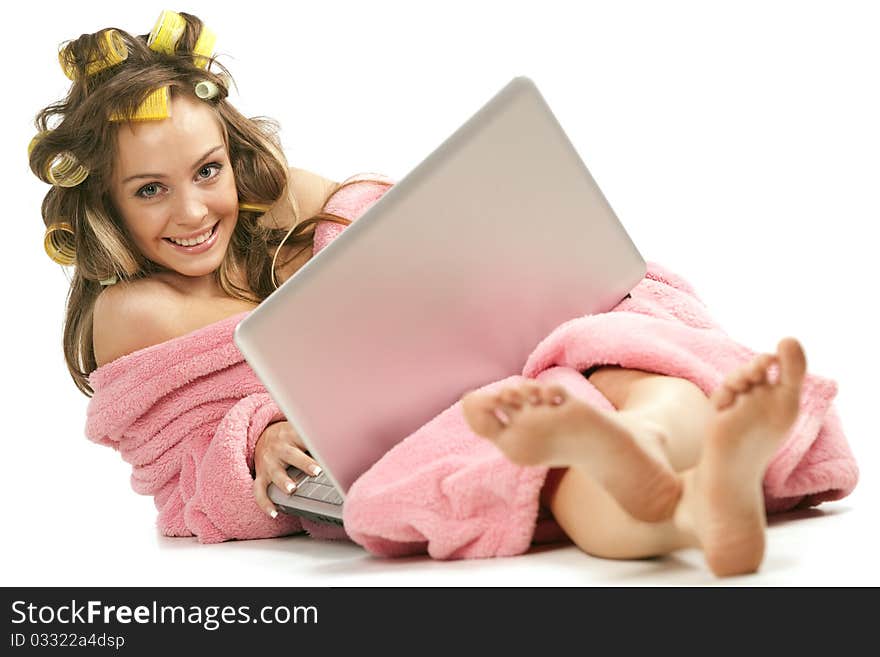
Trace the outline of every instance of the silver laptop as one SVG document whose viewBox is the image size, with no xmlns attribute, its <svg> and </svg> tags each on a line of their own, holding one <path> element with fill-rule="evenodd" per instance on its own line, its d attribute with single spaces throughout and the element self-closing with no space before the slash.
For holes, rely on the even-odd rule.
<svg viewBox="0 0 880 657">
<path fill-rule="evenodd" d="M 270 485 L 270 497 L 283 511 L 341 524 L 343 502 L 353 483 L 395 445 L 473 389 L 522 371 L 528 356 L 551 330 L 570 319 L 611 309 L 645 276 L 646 264 L 532 80 L 516 77 L 327 247 L 290 278 L 235 328 L 235 343 L 324 472 L 316 481 L 292 467 L 288 470 L 299 484 L 292 496 Z"/>
</svg>

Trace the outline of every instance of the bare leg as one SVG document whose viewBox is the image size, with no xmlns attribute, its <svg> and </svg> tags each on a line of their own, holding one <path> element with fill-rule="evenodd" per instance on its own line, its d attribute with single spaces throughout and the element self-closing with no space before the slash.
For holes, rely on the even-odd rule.
<svg viewBox="0 0 880 657">
<path fill-rule="evenodd" d="M 669 553 L 681 548 L 699 547 L 700 542 L 692 530 L 683 531 L 673 520 L 658 522 L 648 522 L 635 519 L 620 506 L 607 490 L 580 468 L 570 467 L 561 470 L 558 482 L 552 486 L 546 486 L 542 492 L 542 503 L 551 510 L 557 522 L 569 538 L 583 551 L 593 556 L 611 559 L 635 559 L 652 557 Z"/>
<path fill-rule="evenodd" d="M 564 410 L 548 407 L 547 413 L 534 412 L 513 436 L 499 436 L 498 446 L 515 462 L 526 464 L 569 465 L 576 462 L 605 487 L 622 507 L 636 519 L 653 522 L 671 518 L 681 492 L 681 481 L 673 475 L 697 464 L 707 425 L 715 412 L 710 401 L 697 386 L 687 380 L 638 370 L 609 366 L 600 368 L 590 376 L 590 381 L 616 408 L 618 412 L 606 413 L 574 400 Z M 529 398 L 539 395 L 546 404 L 556 395 L 566 396 L 565 390 L 558 386 L 544 387 L 529 383 L 501 391 L 496 399 L 502 408 L 520 410 Z M 481 429 L 479 415 L 493 399 L 470 395 L 464 398 L 464 407 L 475 431 L 483 435 L 491 434 L 498 426 L 498 416 L 484 417 Z M 547 421 L 551 419 L 551 437 L 546 436 Z M 591 442 L 585 444 L 584 433 L 590 434 Z M 567 436 L 559 436 L 561 428 Z"/>
<path fill-rule="evenodd" d="M 545 501 L 564 530 L 583 550 L 600 557 L 631 558 L 663 554 L 682 546 L 701 545 L 712 571 L 724 575 L 754 571 L 763 559 L 764 525 L 763 498 L 760 485 L 766 465 L 796 417 L 806 361 L 799 343 L 789 338 L 780 342 L 778 354 L 763 355 L 731 375 L 713 396 L 704 448 L 700 450 L 699 431 L 690 427 L 691 436 L 680 442 L 682 449 L 670 451 L 661 431 L 659 445 L 682 469 L 700 453 L 699 461 L 678 478 L 684 491 L 672 521 L 649 523 L 632 518 L 632 510 L 648 500 L 644 495 L 627 495 L 624 482 L 646 491 L 643 480 L 626 475 L 633 470 L 645 474 L 648 462 L 656 459 L 657 435 L 642 430 L 653 422 L 674 416 L 675 404 L 659 403 L 643 384 L 639 394 L 635 385 L 618 386 L 618 396 L 609 383 L 603 391 L 621 411 L 615 414 L 601 413 L 574 399 L 566 400 L 564 388 L 530 383 L 492 395 L 472 393 L 463 398 L 463 410 L 472 430 L 493 440 L 515 462 L 556 465 L 565 460 L 569 465 L 555 489 L 547 492 Z M 776 384 L 767 379 L 767 364 L 780 364 L 781 378 Z M 661 467 L 654 468 L 655 480 L 666 480 Z M 627 375 L 644 384 L 647 379 L 641 374 Z M 547 396 L 561 400 L 554 406 L 546 402 Z M 655 388 L 670 389 L 668 383 L 651 385 Z M 705 396 L 695 397 L 705 410 Z M 524 403 L 522 398 L 536 398 L 540 401 Z M 615 443 L 623 444 L 625 449 L 615 449 Z"/>
<path fill-rule="evenodd" d="M 487 393 L 470 393 L 462 398 L 463 413 L 475 432 L 491 439 L 515 463 L 526 465 L 574 466 L 579 468 L 600 484 L 630 515 L 641 520 L 654 521 L 671 518 L 680 496 L 682 484 L 666 458 L 662 445 L 665 440 L 662 428 L 644 418 L 600 410 L 569 396 L 564 388 L 558 385 L 542 386 L 534 381 L 512 386 L 495 395 Z M 511 424 L 509 415 L 515 417 L 515 422 L 505 430 Z"/>
<path fill-rule="evenodd" d="M 554 516 L 572 540 L 586 552 L 595 556 L 618 559 L 644 558 L 668 553 L 677 549 L 701 546 L 690 526 L 685 532 L 671 519 L 666 522 L 647 522 L 634 518 L 600 485 L 577 468 L 565 468 L 542 492 L 541 503 L 553 511 Z M 672 468 L 678 472 L 694 467 L 698 462 L 707 427 L 716 413 L 713 403 L 697 386 L 688 380 L 639 370 L 610 366 L 598 368 L 588 379 L 618 410 L 618 416 L 627 415 L 635 422 L 643 420 L 661 428 L 659 444 Z M 769 365 L 765 356 L 761 362 Z"/>
<path fill-rule="evenodd" d="M 665 457 L 677 473 L 696 465 L 699 459 L 706 429 L 715 412 L 713 405 L 699 387 L 685 379 L 618 367 L 602 367 L 592 374 L 588 380 L 617 408 L 619 417 L 628 417 L 634 421 L 642 420 L 662 427 L 662 445 Z"/>
</svg>

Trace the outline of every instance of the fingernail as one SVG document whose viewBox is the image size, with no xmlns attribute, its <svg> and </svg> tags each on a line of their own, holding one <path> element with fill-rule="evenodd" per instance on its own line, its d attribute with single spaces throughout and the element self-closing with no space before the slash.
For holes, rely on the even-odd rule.
<svg viewBox="0 0 880 657">
<path fill-rule="evenodd" d="M 296 486 L 293 482 L 288 482 L 287 487 L 287 493 L 291 493 L 295 490 Z"/>
<path fill-rule="evenodd" d="M 530 397 L 530 401 L 532 404 L 536 404 L 539 403 L 540 400 L 538 396 L 536 395 Z"/>
<path fill-rule="evenodd" d="M 320 467 L 315 465 L 316 466 L 312 466 L 311 471 L 313 476 L 318 476 L 321 474 L 322 470 Z"/>
<path fill-rule="evenodd" d="M 494 414 L 503 425 L 509 425 L 510 421 L 509 417 L 499 408 L 494 409 Z"/>
<path fill-rule="evenodd" d="M 278 512 L 277 511 L 273 509 L 270 513 L 269 515 L 274 519 L 278 516 Z"/>
<path fill-rule="evenodd" d="M 556 395 L 552 400 L 553 403 L 557 405 L 562 404 L 563 400 L 562 396 L 561 396 Z"/>
</svg>

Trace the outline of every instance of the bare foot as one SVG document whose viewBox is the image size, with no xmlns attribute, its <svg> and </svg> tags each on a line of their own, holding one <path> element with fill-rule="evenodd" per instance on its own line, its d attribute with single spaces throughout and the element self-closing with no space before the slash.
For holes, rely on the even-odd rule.
<svg viewBox="0 0 880 657">
<path fill-rule="evenodd" d="M 776 354 L 761 355 L 728 377 L 711 398 L 718 412 L 709 425 L 700 461 L 696 467 L 683 473 L 684 493 L 675 516 L 676 524 L 696 535 L 712 571 L 719 576 L 743 574 L 756 571 L 763 560 L 766 522 L 762 483 L 766 467 L 797 417 L 802 383 L 806 372 L 806 358 L 800 343 L 792 337 L 779 341 Z M 778 366 L 778 381 L 768 377 L 768 368 Z"/>
<path fill-rule="evenodd" d="M 660 426 L 622 414 L 605 412 L 569 396 L 563 387 L 530 381 L 508 387 L 497 393 L 470 392 L 461 399 L 464 417 L 474 432 L 493 441 L 510 460 L 517 464 L 579 467 L 604 486 L 626 511 L 639 520 L 657 521 L 671 517 L 681 496 L 681 481 L 669 465 L 662 446 L 666 438 Z"/>
</svg>

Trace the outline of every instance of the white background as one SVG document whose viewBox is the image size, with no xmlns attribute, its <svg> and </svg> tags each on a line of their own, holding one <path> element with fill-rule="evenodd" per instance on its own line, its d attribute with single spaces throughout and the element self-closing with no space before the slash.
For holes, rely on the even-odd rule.
<svg viewBox="0 0 880 657">
<path fill-rule="evenodd" d="M 236 3 L 191 1 L 183 5 L 107 2 L 15 2 L 4 11 L 13 18 L 0 43 L 5 70 L 0 160 L 6 197 L 6 247 L 1 267 L 6 299 L 2 329 L 7 358 L 3 387 L 3 544 L 0 579 L 3 585 L 303 585 L 714 584 L 698 553 L 687 551 L 659 560 L 623 563 L 594 559 L 570 546 L 507 559 L 454 562 L 373 559 L 356 546 L 294 538 L 200 546 L 192 539 L 164 539 L 155 531 L 153 499 L 136 495 L 129 486 L 129 467 L 115 453 L 84 438 L 86 400 L 73 385 L 63 361 L 61 340 L 68 275 L 45 255 L 39 206 L 47 187 L 30 173 L 25 155 L 37 110 L 64 97 L 68 83 L 56 62 L 61 42 L 110 26 L 147 34 L 163 8 L 196 13 L 218 34 L 217 50 L 239 84 L 231 99 L 244 114 L 276 117 L 290 163 L 339 181 L 356 172 L 377 171 L 399 180 L 516 74 L 533 78 L 642 253 L 687 277 L 731 336 L 758 351 L 772 350 L 783 335 L 797 335 L 806 347 L 810 371 L 836 379 L 841 387 L 836 404 L 863 476 L 853 496 L 770 525 L 767 557 L 760 573 L 722 584 L 880 584 L 871 538 L 877 522 L 876 330 L 874 259 L 879 211 L 880 145 L 878 78 L 880 15 L 873 2 L 462 2 L 345 1 Z"/>
</svg>

